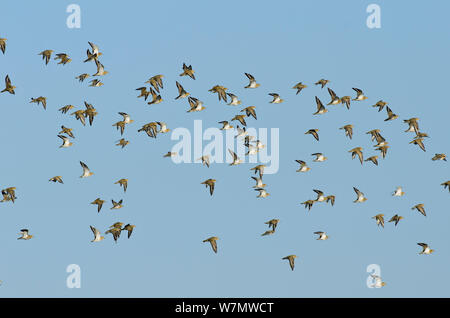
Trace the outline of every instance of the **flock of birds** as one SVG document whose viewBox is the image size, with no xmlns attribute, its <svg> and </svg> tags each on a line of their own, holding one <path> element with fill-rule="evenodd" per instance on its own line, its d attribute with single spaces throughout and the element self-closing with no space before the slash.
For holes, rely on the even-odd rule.
<svg viewBox="0 0 450 318">
<path fill-rule="evenodd" d="M 251 118 L 257 121 L 256 106 L 249 106 L 244 108 L 229 121 L 225 120 L 217 122 L 222 125 L 221 130 L 227 130 L 232 129 L 236 131 L 235 138 L 242 139 L 247 150 L 246 155 L 255 155 L 266 146 L 246 131 L 247 121 Z M 315 100 L 317 108 L 313 115 L 322 115 L 328 112 L 327 106 L 343 104 L 349 110 L 352 102 L 360 102 L 368 99 L 360 88 L 352 88 L 356 94 L 354 98 L 347 96 L 340 97 L 328 86 L 329 80 L 321 79 L 313 84 L 322 88 L 326 86 L 330 97 L 330 102 L 325 105 L 316 95 Z M 161 92 L 164 88 L 163 75 L 155 75 L 144 83 L 150 85 L 136 88 L 139 93 L 138 98 L 142 98 L 146 101 L 151 97 L 147 104 L 151 105 L 163 102 Z M 95 78 L 90 81 L 90 86 L 97 87 L 104 85 L 99 78 L 109 73 L 98 59 L 102 54 L 94 43 L 88 42 L 90 46 L 86 53 L 87 57 L 84 62 L 95 62 L 98 71 L 91 75 Z M 403 121 L 409 126 L 404 132 L 416 134 L 410 143 L 419 146 L 421 150 L 426 151 L 425 144 L 425 138 L 430 138 L 427 134 L 419 130 L 419 118 L 414 117 Z M 178 93 L 174 100 L 187 99 L 189 106 L 188 113 L 203 111 L 205 107 L 200 99 L 190 96 L 180 82 L 176 81 Z M 98 113 L 92 104 L 84 102 L 85 109 L 76 110 L 70 114 L 85 127 L 87 120 L 91 126 Z M 256 182 L 254 188 L 258 193 L 258 198 L 265 198 L 270 195 L 266 190 L 266 185 L 263 181 L 265 164 L 261 164 L 251 168 L 255 175 L 250 177 Z M 219 85 L 215 85 L 208 91 L 217 95 L 219 100 L 224 102 L 231 106 L 238 106 L 242 103 L 237 96 L 227 91 L 226 87 Z M 375 143 L 374 147 L 384 159 L 388 155 L 389 144 L 378 128 L 367 132 Z M 150 138 L 156 138 L 158 134 L 168 133 L 170 130 L 166 123 L 157 121 L 145 124 L 137 131 L 146 133 Z M 301 203 L 309 210 L 316 204 L 322 202 L 329 203 L 333 206 L 336 199 L 335 195 L 329 194 L 325 195 L 321 190 L 313 189 L 317 197 Z M 127 231 L 129 239 L 136 225 L 115 222 L 104 234 L 111 233 L 116 243 L 122 231 Z M 371 156 L 365 159 L 362 147 L 356 147 L 348 151 L 353 159 L 357 156 L 361 164 L 368 162 L 378 165 L 378 155 Z M 71 138 L 75 138 L 72 129 L 62 125 L 61 130 L 57 135 L 62 141 L 60 148 L 66 148 L 72 146 Z M 385 101 L 380 100 L 372 106 L 378 108 L 379 112 L 385 109 L 387 114 L 385 121 L 392 121 L 400 117 L 393 112 Z M 129 114 L 120 111 L 121 120 L 113 124 L 122 136 L 127 125 L 133 122 Z M 15 187 L 8 187 L 1 191 L 3 198 L 0 202 L 13 202 L 17 199 Z M 180 77 L 188 77 L 195 81 L 195 72 L 191 65 L 183 64 Z M 274 235 L 279 219 L 271 219 L 265 223 L 269 228 L 261 236 Z M 12 83 L 11 78 L 6 74 L 5 81 L 5 87 L 0 93 L 7 92 L 14 95 L 16 87 Z M 200 183 L 209 189 L 210 196 L 214 194 L 216 179 L 210 178 Z M 244 73 L 250 82 L 244 88 L 251 89 L 257 89 L 260 85 L 250 73 Z M 68 54 L 60 53 L 53 60 L 59 60 L 58 64 L 64 65 L 72 61 Z M 94 174 L 86 164 L 80 161 L 82 172 L 81 178 L 88 178 Z M 51 59 L 53 50 L 45 50 L 39 53 L 47 66 Z M 311 169 L 304 160 L 294 160 L 300 165 L 297 172 L 306 173 Z M 355 203 L 364 203 L 367 199 L 363 192 L 354 187 L 356 195 Z M 230 166 L 238 165 L 244 162 L 236 153 L 229 149 L 232 159 Z M 99 230 L 94 227 L 90 226 L 94 236 L 93 242 L 99 242 L 105 238 Z M 47 105 L 46 97 L 41 96 L 31 99 L 30 103 L 41 104 L 45 110 Z M 349 124 L 340 128 L 350 140 L 353 135 L 353 125 Z M 214 252 L 218 251 L 217 243 L 218 237 L 212 236 L 202 241 L 209 242 Z M 430 254 L 434 251 L 427 243 L 416 243 L 422 247 L 420 254 Z M 196 160 L 201 161 L 208 169 L 211 163 L 209 154 L 205 154 Z M 384 227 L 384 214 L 376 214 L 373 218 L 378 226 Z M 33 237 L 27 229 L 22 229 L 18 239 L 28 240 Z M 278 104 L 284 101 L 278 93 L 269 93 L 273 99 L 269 103 Z M 313 153 L 314 162 L 324 162 L 328 158 L 322 153 Z M 424 203 L 418 203 L 411 208 L 426 216 Z M 319 141 L 319 129 L 310 129 L 304 132 Z M 291 88 L 296 89 L 296 94 L 300 94 L 308 86 L 300 82 Z M 99 213 L 105 201 L 97 197 L 91 204 L 96 206 Z M 293 271 L 296 255 L 289 255 L 281 259 L 289 261 L 290 267 Z M 317 240 L 329 240 L 329 235 L 322 231 L 316 231 Z M 387 222 L 394 222 L 395 226 L 402 220 L 403 216 L 395 214 Z M 116 182 L 126 193 L 128 180 L 124 178 Z M 434 161 L 441 160 L 446 161 L 446 154 L 439 153 L 430 158 Z M 64 115 L 76 107 L 72 105 L 66 105 L 59 109 Z M 113 200 L 111 209 L 119 209 L 123 207 L 123 199 L 117 202 Z M 6 39 L 0 37 L 0 48 L 4 55 L 6 49 Z M 128 145 L 129 141 L 122 138 L 115 145 L 123 148 Z M 87 72 L 75 77 L 81 83 L 90 76 Z M 63 184 L 62 176 L 53 176 L 49 181 Z M 399 197 L 405 194 L 400 186 L 391 195 Z M 377 286 L 385 286 L 379 276 L 373 275 Z M 175 157 L 177 153 L 169 151 L 163 157 Z M 450 190 L 450 180 L 440 184 Z M 237 126 L 233 127 L 233 122 L 238 122 Z"/>
</svg>

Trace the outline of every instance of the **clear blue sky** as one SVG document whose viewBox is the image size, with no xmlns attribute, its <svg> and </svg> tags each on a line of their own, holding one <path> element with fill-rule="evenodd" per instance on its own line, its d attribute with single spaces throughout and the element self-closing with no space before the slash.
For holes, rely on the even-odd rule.
<svg viewBox="0 0 450 318">
<path fill-rule="evenodd" d="M 8 74 L 16 88 L 16 95 L 0 94 L 2 148 L 0 187 L 17 186 L 17 203 L 0 203 L 0 267 L 0 297 L 448 297 L 450 249 L 447 233 L 450 222 L 448 190 L 439 185 L 450 178 L 448 163 L 430 161 L 434 153 L 450 153 L 448 123 L 450 112 L 447 101 L 450 43 L 447 1 L 284 1 L 232 1 L 217 3 L 206 1 L 156 1 L 114 2 L 110 1 L 46 2 L 24 1 L 3 3 L 0 36 L 8 38 L 6 55 L 0 54 L 0 79 Z M 171 129 L 181 127 L 192 129 L 194 119 L 203 119 L 203 127 L 219 127 L 218 121 L 231 119 L 241 108 L 227 106 L 207 90 L 220 83 L 239 96 L 244 106 L 255 105 L 259 120 L 247 120 L 254 127 L 280 128 L 280 170 L 275 174 L 263 176 L 271 197 L 257 200 L 249 164 L 233 167 L 212 164 L 209 169 L 199 164 L 175 164 L 163 156 L 175 143 L 168 134 L 152 139 L 136 131 L 148 121 L 165 121 Z M 369 100 L 352 103 L 350 112 L 343 106 L 330 106 L 327 115 L 313 116 L 316 95 L 326 104 L 330 99 L 326 90 L 312 84 L 321 78 L 330 79 L 330 87 L 340 96 L 353 95 L 352 86 L 363 89 Z M 367 156 L 376 154 L 367 131 L 378 127 L 391 146 L 386 159 L 377 166 L 351 159 L 348 149 L 362 145 Z M 95 74 L 95 63 L 83 63 L 89 41 L 98 44 L 103 54 L 101 61 L 110 73 L 102 78 L 105 86 L 95 89 L 73 78 L 82 73 Z M 163 103 L 149 107 L 134 90 L 155 74 L 164 74 Z M 116 245 L 109 234 L 103 242 L 93 243 L 89 224 L 104 231 L 117 220 L 137 225 L 130 240 L 124 234 Z M 91 128 L 56 110 L 70 103 L 80 108 L 86 99 L 100 112 Z M 401 120 L 419 116 L 421 130 L 429 134 L 426 154 L 409 142 L 413 136 Z M 188 100 L 175 100 L 177 79 L 192 95 L 204 101 L 206 111 L 187 114 Z M 131 143 L 123 150 L 113 144 L 122 137 L 111 125 L 121 119 L 118 111 L 128 112 L 135 121 L 126 128 L 124 136 Z M 309 213 L 299 203 L 315 197 L 314 188 L 336 196 L 336 205 L 316 204 Z M 47 67 L 37 54 L 46 49 L 68 53 L 73 61 L 63 67 L 52 60 Z M 368 264 L 380 264 L 385 288 L 369 289 L 366 285 Z M 66 25 L 66 6 L 73 2 L 81 6 L 81 29 L 70 29 Z M 81 268 L 81 289 L 66 288 L 66 266 L 77 263 Z M 372 2 L 381 6 L 381 29 L 368 29 L 366 7 Z M 72 148 L 58 149 L 61 142 L 57 135 L 61 125 L 73 128 L 76 139 Z M 381 212 L 388 218 L 397 213 L 405 217 L 397 227 L 386 221 L 385 229 L 378 228 L 371 217 Z M 383 98 L 400 119 L 385 123 L 386 111 L 379 113 L 371 105 Z M 183 62 L 193 65 L 197 80 L 178 76 Z M 281 220 L 274 235 L 261 237 L 270 218 Z M 243 72 L 251 72 L 262 86 L 253 91 L 242 88 L 249 83 Z M 200 182 L 210 177 L 218 180 L 212 198 Z M 305 160 L 312 169 L 308 174 L 297 174 L 295 159 Z M 353 185 L 365 193 L 369 201 L 354 205 Z M 220 237 L 217 256 L 203 239 L 214 235 Z M 80 160 L 86 163 L 96 175 L 81 180 Z M 437 251 L 431 255 L 421 255 L 417 242 L 426 242 Z M 35 237 L 28 241 L 17 241 L 18 231 L 27 227 Z M 47 96 L 47 110 L 29 102 L 31 97 Z M 107 201 L 99 215 L 90 202 L 99 196 Z M 349 123 L 355 126 L 352 141 L 338 128 Z M 124 199 L 124 209 L 110 211 L 110 199 Z M 330 159 L 324 163 L 312 163 L 313 152 L 322 152 Z M 291 87 L 301 80 L 310 87 L 297 96 Z M 303 133 L 312 127 L 320 129 L 320 143 Z M 286 101 L 281 104 L 269 104 L 271 92 L 278 92 Z M 282 257 L 291 254 L 298 255 L 294 272 Z M 425 203 L 427 218 L 410 208 L 418 203 Z M 326 231 L 331 239 L 317 242 L 313 231 Z M 390 193 L 401 184 L 407 195 L 394 199 Z M 114 182 L 121 178 L 129 178 L 127 194 Z M 47 182 L 54 175 L 62 175 L 64 185 Z"/>
</svg>

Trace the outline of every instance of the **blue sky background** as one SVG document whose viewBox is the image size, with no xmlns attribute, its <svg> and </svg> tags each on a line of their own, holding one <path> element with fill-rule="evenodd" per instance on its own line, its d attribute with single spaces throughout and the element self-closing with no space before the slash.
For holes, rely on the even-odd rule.
<svg viewBox="0 0 450 318">
<path fill-rule="evenodd" d="M 0 37 L 8 38 L 6 54 L 0 56 L 0 79 L 8 74 L 16 88 L 16 95 L 0 94 L 2 148 L 0 187 L 17 186 L 17 203 L 0 203 L 0 266 L 0 297 L 449 297 L 449 193 L 440 184 L 450 178 L 448 163 L 430 161 L 435 153 L 450 153 L 448 127 L 449 22 L 447 1 L 284 1 L 229 1 L 225 3 L 170 1 L 137 1 L 133 2 L 77 1 L 81 8 L 81 29 L 68 29 L 66 8 L 72 1 L 5 2 L 0 21 Z M 249 126 L 280 129 L 280 170 L 275 174 L 263 176 L 271 197 L 257 200 L 249 164 L 239 166 L 187 164 L 176 165 L 163 156 L 175 143 L 167 133 L 152 139 L 136 130 L 149 121 L 165 121 L 171 129 L 179 127 L 193 128 L 194 119 L 203 119 L 203 127 L 219 127 L 218 121 L 229 120 L 243 108 L 227 106 L 207 90 L 220 83 L 239 96 L 244 106 L 255 105 L 259 120 L 248 119 Z M 355 95 L 351 87 L 360 87 L 370 99 L 352 103 L 350 112 L 343 106 L 330 106 L 327 115 L 313 116 L 316 95 L 326 104 L 330 99 L 326 90 L 312 84 L 321 78 L 330 79 L 330 87 L 340 96 Z M 378 128 L 391 146 L 386 158 L 377 166 L 352 160 L 348 150 L 362 145 L 366 157 L 376 154 L 367 131 Z M 84 72 L 95 74 L 95 63 L 84 63 L 88 41 L 98 44 L 103 55 L 100 59 L 110 73 L 102 78 L 104 86 L 96 89 L 73 78 Z M 163 104 L 148 106 L 134 90 L 155 74 L 164 74 Z M 93 243 L 89 224 L 104 231 L 117 220 L 137 225 L 129 241 L 124 233 L 116 245 L 109 234 L 103 242 Z M 91 128 L 56 110 L 69 103 L 81 108 L 85 100 L 94 105 L 99 113 Z M 419 116 L 421 130 L 431 135 L 426 141 L 427 153 L 408 143 L 415 134 L 403 132 L 408 127 L 401 120 Z M 204 101 L 206 111 L 187 114 L 188 100 L 175 100 L 177 79 L 188 92 Z M 111 125 L 120 119 L 119 110 L 129 113 L 135 122 L 126 128 L 124 136 L 131 143 L 123 150 L 113 144 L 122 137 Z M 314 188 L 336 196 L 336 205 L 316 204 L 309 213 L 299 203 L 315 197 Z M 52 59 L 47 67 L 37 54 L 46 49 L 68 53 L 74 61 L 62 67 Z M 368 264 L 380 264 L 385 288 L 369 289 L 366 285 Z M 66 266 L 77 263 L 81 268 L 81 289 L 66 288 Z M 368 29 L 366 8 L 371 2 L 381 5 L 381 29 Z M 74 146 L 61 150 L 58 135 L 61 124 L 74 129 Z M 382 212 L 388 220 L 395 213 L 405 217 L 396 228 L 391 222 L 379 229 L 371 217 Z M 370 107 L 383 98 L 400 119 L 385 123 L 386 114 Z M 270 218 L 281 219 L 275 235 L 261 237 Z M 183 62 L 193 65 L 197 80 L 178 76 Z M 243 89 L 248 82 L 243 72 L 251 72 L 262 86 L 254 90 Z M 210 177 L 218 180 L 212 198 L 200 182 Z M 353 185 L 365 193 L 369 201 L 354 205 Z M 312 169 L 308 174 L 298 174 L 295 159 L 305 160 Z M 219 236 L 217 256 L 203 240 L 212 235 Z M 81 180 L 80 160 L 86 163 L 96 175 Z M 426 242 L 437 251 L 431 255 L 421 255 L 417 242 Z M 27 227 L 35 237 L 28 241 L 17 241 L 18 231 Z M 47 110 L 29 102 L 31 97 L 47 96 Z M 90 202 L 99 196 L 108 201 L 99 214 Z M 338 127 L 354 124 L 354 139 L 350 141 Z M 110 211 L 110 199 L 124 199 L 124 209 Z M 322 152 L 330 159 L 324 163 L 312 163 L 313 152 Z M 301 80 L 310 87 L 297 96 L 291 87 Z M 278 92 L 285 100 L 284 104 L 269 104 L 271 92 Z M 320 143 L 303 133 L 311 128 L 320 128 Z M 294 272 L 282 257 L 290 254 L 298 255 Z M 130 179 L 127 194 L 114 182 L 123 177 Z M 418 203 L 425 203 L 427 218 L 410 208 Z M 326 231 L 331 239 L 317 242 L 313 231 Z M 401 184 L 407 195 L 395 199 L 390 193 Z M 65 185 L 47 182 L 54 175 L 62 175 Z"/>
</svg>

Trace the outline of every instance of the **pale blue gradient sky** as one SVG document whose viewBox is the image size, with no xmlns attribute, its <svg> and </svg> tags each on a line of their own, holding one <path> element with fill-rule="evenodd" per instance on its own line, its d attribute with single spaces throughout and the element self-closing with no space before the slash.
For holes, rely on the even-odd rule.
<svg viewBox="0 0 450 318">
<path fill-rule="evenodd" d="M 0 297 L 443 297 L 449 297 L 449 193 L 439 184 L 450 179 L 448 163 L 430 161 L 434 153 L 450 153 L 448 126 L 449 110 L 447 98 L 450 48 L 448 15 L 450 4 L 446 1 L 286 1 L 281 4 L 270 1 L 194 1 L 139 1 L 131 2 L 79 1 L 82 16 L 81 29 L 66 28 L 66 7 L 73 1 L 24 1 L 3 3 L 0 36 L 8 38 L 6 55 L 0 55 L 0 79 L 9 74 L 16 88 L 16 95 L 0 94 L 2 148 L 0 187 L 17 186 L 17 202 L 0 204 L 0 267 Z M 264 178 L 270 198 L 256 199 L 249 163 L 234 168 L 224 164 L 205 167 L 198 164 L 174 164 L 163 156 L 174 144 L 166 134 L 152 140 L 136 130 L 143 124 L 155 120 L 168 122 L 169 128 L 183 127 L 192 128 L 194 119 L 203 119 L 203 127 L 219 127 L 218 121 L 230 119 L 242 108 L 229 108 L 207 89 L 220 83 L 239 96 L 244 106 L 257 105 L 258 121 L 248 120 L 250 126 L 280 129 L 280 171 Z M 327 115 L 313 116 L 316 95 L 325 103 L 330 100 L 327 91 L 312 84 L 320 78 L 327 78 L 336 94 L 355 96 L 352 87 L 362 88 L 369 100 L 352 103 L 350 112 L 341 106 L 330 106 Z M 362 145 L 367 156 L 375 154 L 367 130 L 379 128 L 391 147 L 386 159 L 377 166 L 351 159 L 348 149 Z M 101 61 L 110 73 L 103 78 L 103 88 L 89 88 L 87 82 L 80 84 L 74 77 L 84 72 L 95 73 L 95 63 L 83 63 L 89 40 L 99 45 L 103 54 Z M 137 225 L 131 240 L 124 235 L 115 245 L 111 236 L 94 245 L 89 225 L 104 230 L 116 220 Z M 149 108 L 135 89 L 155 74 L 164 74 L 163 103 Z M 59 113 L 57 109 L 69 103 L 81 107 L 85 99 L 100 112 L 92 127 L 84 127 L 71 116 Z M 414 135 L 403 131 L 408 127 L 401 120 L 419 116 L 421 129 L 432 137 L 426 140 L 427 153 L 408 143 Z M 177 79 L 192 95 L 205 101 L 205 112 L 187 114 L 187 100 L 175 100 Z M 121 136 L 111 125 L 120 119 L 119 110 L 129 113 L 136 122 L 127 127 L 124 135 L 131 143 L 123 151 L 113 144 Z M 337 196 L 335 207 L 318 203 L 308 214 L 300 203 L 315 196 L 313 188 Z M 74 61 L 62 67 L 52 60 L 47 67 L 37 54 L 46 48 L 68 53 Z M 381 275 L 388 285 L 381 289 L 366 288 L 366 267 L 373 263 L 381 265 Z M 81 266 L 81 289 L 67 289 L 65 268 L 72 262 Z M 381 29 L 366 28 L 366 8 L 371 3 L 381 4 Z M 74 147 L 59 150 L 60 140 L 56 135 L 62 124 L 75 129 Z M 405 217 L 396 228 L 390 222 L 381 230 L 370 217 L 382 212 L 389 218 L 396 213 Z M 387 115 L 369 106 L 383 98 L 400 117 L 392 122 L 383 122 Z M 197 80 L 178 77 L 183 61 L 194 66 Z M 281 219 L 275 235 L 260 238 L 270 218 Z M 244 90 L 248 82 L 243 72 L 252 73 L 262 85 L 257 90 Z M 418 255 L 417 242 L 428 242 L 436 251 L 434 255 Z M 312 169 L 308 174 L 297 174 L 295 159 L 305 159 Z M 218 180 L 213 198 L 200 182 L 210 177 Z M 369 200 L 361 205 L 354 204 L 353 185 L 365 193 Z M 99 215 L 89 203 L 99 196 L 109 201 Z M 213 235 L 220 236 L 218 255 L 202 240 Z M 96 173 L 90 179 L 81 179 L 80 159 Z M 29 241 L 17 241 L 19 229 L 28 228 L 35 237 Z M 29 102 L 30 97 L 47 96 L 47 110 Z M 323 152 L 330 159 L 323 164 L 311 162 L 313 152 Z M 356 127 L 351 141 L 338 128 L 349 123 Z M 284 104 L 270 105 L 270 92 L 278 92 L 285 100 Z M 110 211 L 110 200 L 124 198 L 124 209 Z M 327 242 L 317 241 L 313 231 L 324 230 L 332 237 Z M 310 128 L 320 128 L 320 143 L 303 133 Z M 417 203 L 426 203 L 427 218 L 409 208 Z M 291 87 L 300 80 L 310 86 L 298 96 Z M 124 176 L 130 179 L 127 193 L 113 183 Z M 296 269 L 292 272 L 284 256 L 297 253 Z M 407 195 L 394 199 L 390 193 L 401 184 Z M 65 185 L 47 182 L 53 175 L 63 175 Z"/>
</svg>

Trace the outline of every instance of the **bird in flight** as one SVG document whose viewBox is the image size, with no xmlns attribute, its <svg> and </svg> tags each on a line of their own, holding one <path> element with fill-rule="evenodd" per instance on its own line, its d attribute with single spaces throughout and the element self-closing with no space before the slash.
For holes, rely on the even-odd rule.
<svg viewBox="0 0 450 318">
<path fill-rule="evenodd" d="M 208 242 L 210 243 L 212 248 L 215 254 L 216 252 L 217 254 L 217 243 L 216 241 L 220 238 L 213 236 L 215 237 L 206 238 L 208 239 L 203 240 L 203 242 Z"/>
<path fill-rule="evenodd" d="M 295 255 L 288 255 L 288 256 L 281 258 L 284 260 L 289 260 L 289 264 L 292 271 L 294 270 L 295 264 L 295 258 L 297 258 L 297 256 Z"/>
</svg>

